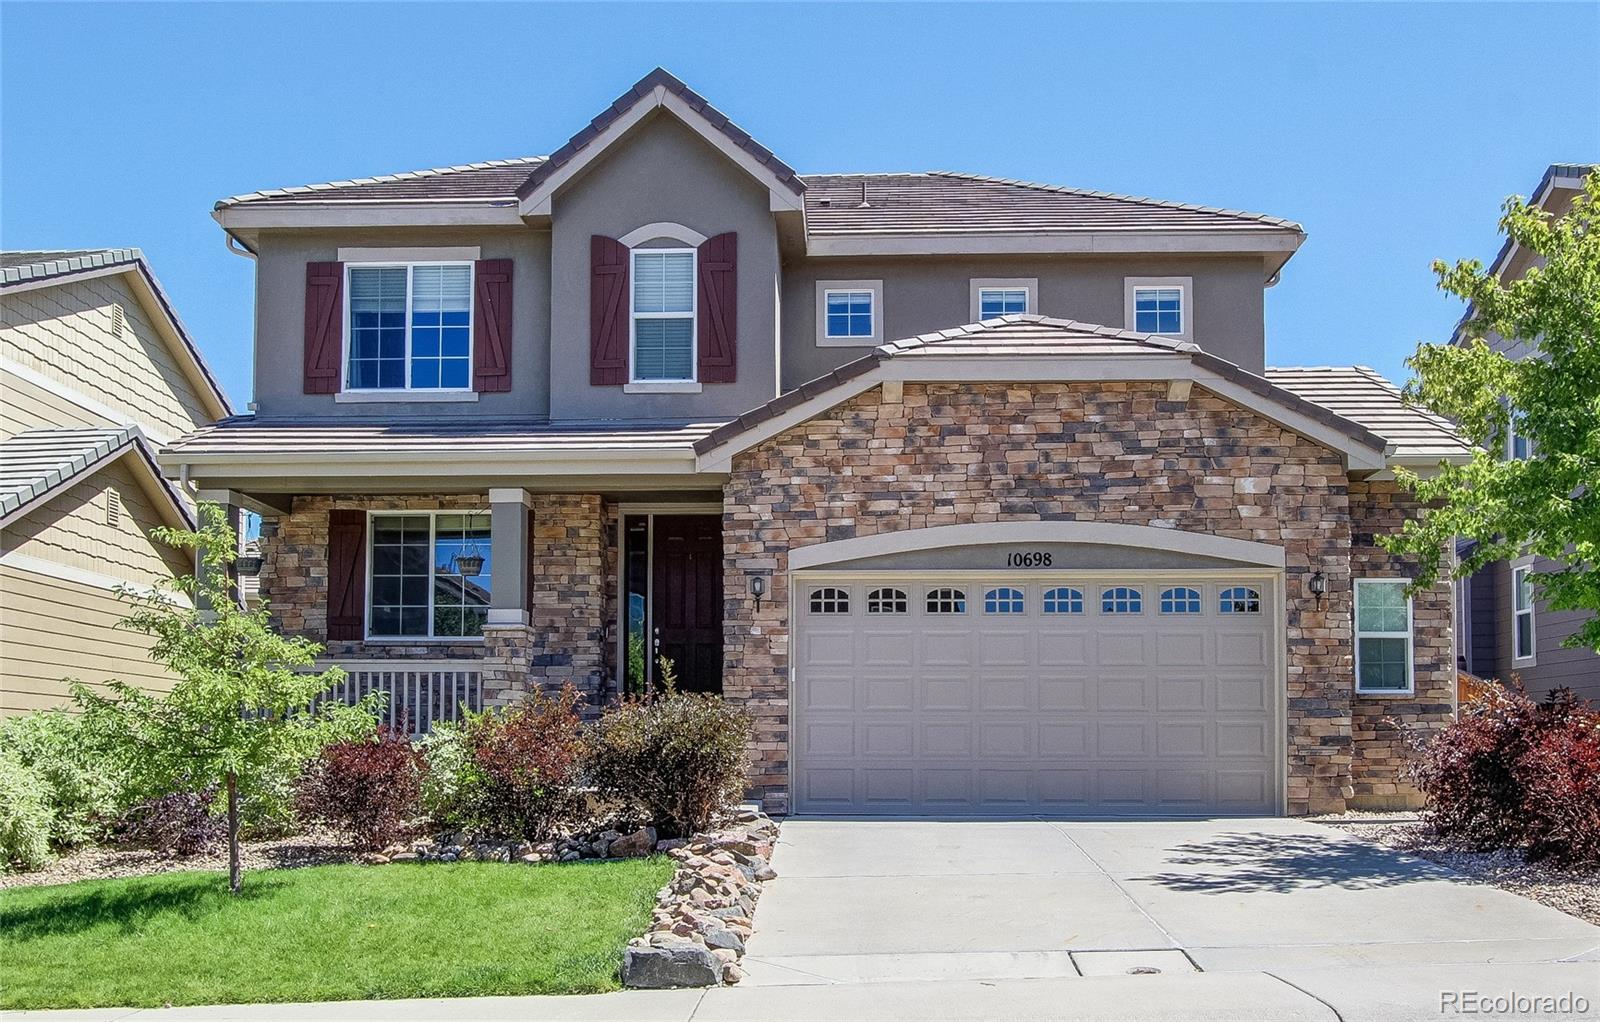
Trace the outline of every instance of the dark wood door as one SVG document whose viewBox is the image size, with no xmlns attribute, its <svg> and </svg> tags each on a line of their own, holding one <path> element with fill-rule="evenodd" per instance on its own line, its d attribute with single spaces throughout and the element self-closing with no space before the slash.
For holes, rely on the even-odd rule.
<svg viewBox="0 0 1600 1022">
<path fill-rule="evenodd" d="M 651 610 L 656 652 L 674 661 L 680 691 L 720 693 L 723 643 L 722 618 L 723 559 L 720 515 L 659 515 L 654 517 Z"/>
</svg>

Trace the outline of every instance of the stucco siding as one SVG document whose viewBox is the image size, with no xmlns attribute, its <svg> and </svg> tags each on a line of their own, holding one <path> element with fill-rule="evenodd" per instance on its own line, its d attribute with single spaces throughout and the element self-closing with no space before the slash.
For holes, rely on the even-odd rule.
<svg viewBox="0 0 1600 1022">
<path fill-rule="evenodd" d="M 4 294 L 0 299 L 0 358 L 13 361 L 67 388 L 88 395 L 118 412 L 124 422 L 136 423 L 155 439 L 176 437 L 210 420 L 210 415 L 147 310 L 120 275 L 107 275 Z M 120 329 L 116 309 L 121 308 Z"/>
<path fill-rule="evenodd" d="M 263 232 L 258 245 L 254 398 L 259 416 L 354 415 L 383 418 L 418 417 L 541 417 L 549 413 L 550 369 L 550 296 L 549 233 L 541 230 L 516 227 L 341 229 Z M 338 260 L 340 248 L 461 248 L 478 248 L 480 258 L 513 260 L 513 321 L 512 388 L 508 392 L 479 394 L 476 402 L 338 404 L 334 394 L 303 394 L 306 263 Z"/>
<path fill-rule="evenodd" d="M 552 342 L 552 418 L 694 418 L 738 415 L 777 395 L 775 290 L 780 271 L 776 227 L 765 188 L 680 121 L 660 113 L 646 121 L 554 197 L 552 223 L 553 279 Z M 672 221 L 708 237 L 732 231 L 738 234 L 737 381 L 725 384 L 704 384 L 701 394 L 629 394 L 620 386 L 593 387 L 589 382 L 590 313 L 589 309 L 591 236 L 596 234 L 619 239 L 642 226 Z"/>
<path fill-rule="evenodd" d="M 883 339 L 906 337 L 971 322 L 971 280 L 990 278 L 1037 278 L 1034 313 L 1129 329 L 1135 324 L 1125 323 L 1125 281 L 1129 278 L 1190 276 L 1194 293 L 1189 299 L 1195 342 L 1204 349 L 1258 374 L 1264 369 L 1264 301 L 1260 258 L 1068 256 L 1043 255 L 1027 257 L 905 257 L 894 259 L 792 259 L 783 270 L 783 387 L 788 390 L 865 354 L 871 347 L 819 347 L 816 342 L 815 288 L 819 280 L 882 280 Z"/>
</svg>

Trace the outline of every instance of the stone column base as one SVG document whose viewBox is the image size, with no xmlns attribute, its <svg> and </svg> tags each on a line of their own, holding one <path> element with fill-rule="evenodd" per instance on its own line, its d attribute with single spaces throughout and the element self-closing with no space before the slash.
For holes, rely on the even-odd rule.
<svg viewBox="0 0 1600 1022">
<path fill-rule="evenodd" d="M 485 654 L 481 665 L 484 708 L 509 706 L 526 698 L 530 691 L 530 674 L 534 653 L 533 628 L 522 624 L 488 624 L 484 629 Z"/>
</svg>

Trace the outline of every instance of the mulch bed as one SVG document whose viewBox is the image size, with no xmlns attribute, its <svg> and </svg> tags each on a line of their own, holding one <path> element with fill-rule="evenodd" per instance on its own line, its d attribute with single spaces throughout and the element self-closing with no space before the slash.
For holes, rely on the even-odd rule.
<svg viewBox="0 0 1600 1022">
<path fill-rule="evenodd" d="M 227 848 L 223 845 L 214 851 L 183 857 L 149 849 L 113 846 L 87 847 L 64 854 L 41 869 L 27 872 L 0 872 L 0 889 L 61 884 L 83 880 L 119 878 L 191 870 L 226 870 L 228 866 Z M 281 869 L 360 862 L 364 854 L 342 843 L 335 834 L 314 832 L 273 839 L 241 842 L 241 857 L 244 870 Z"/>
<path fill-rule="evenodd" d="M 1474 881 L 1491 885 L 1556 909 L 1600 926 L 1600 870 L 1562 867 L 1542 862 L 1529 862 L 1519 849 L 1479 851 L 1466 848 L 1437 834 L 1415 813 L 1350 812 L 1338 815 L 1311 817 L 1310 821 L 1331 826 L 1381 846 L 1414 855 L 1453 870 Z"/>
</svg>

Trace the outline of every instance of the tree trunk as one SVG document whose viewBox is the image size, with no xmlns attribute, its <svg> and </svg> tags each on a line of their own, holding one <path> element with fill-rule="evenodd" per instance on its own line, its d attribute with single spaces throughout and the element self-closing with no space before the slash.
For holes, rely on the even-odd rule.
<svg viewBox="0 0 1600 1022">
<path fill-rule="evenodd" d="M 238 894 L 241 886 L 241 868 L 239 844 L 239 814 L 237 776 L 230 771 L 227 775 L 228 817 L 229 872 L 229 888 L 231 893 Z"/>
</svg>

